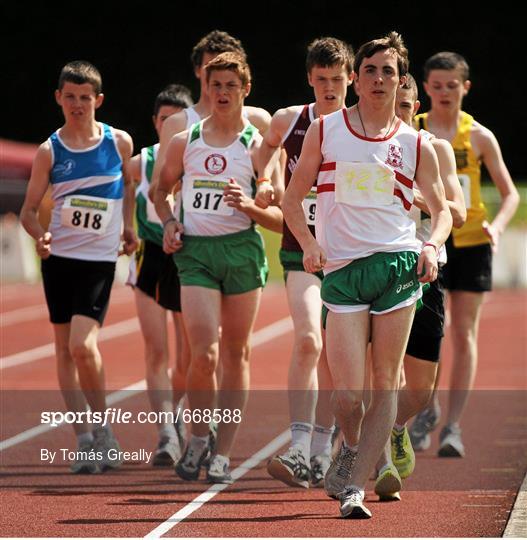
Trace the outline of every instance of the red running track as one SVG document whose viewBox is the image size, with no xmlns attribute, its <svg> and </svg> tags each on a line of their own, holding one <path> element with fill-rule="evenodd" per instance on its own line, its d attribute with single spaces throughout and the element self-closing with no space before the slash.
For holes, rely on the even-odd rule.
<svg viewBox="0 0 527 540">
<path fill-rule="evenodd" d="M 62 427 L 39 434 L 29 434 L 27 439 L 0 451 L 1 497 L 0 529 L 2 536 L 133 537 L 149 535 L 178 511 L 185 519 L 172 521 L 165 528 L 167 536 L 292 537 L 328 537 L 501 536 L 527 467 L 526 347 L 527 295 L 524 291 L 497 291 L 489 294 L 483 313 L 480 335 L 480 363 L 475 387 L 463 423 L 467 457 L 461 460 L 437 459 L 437 434 L 431 450 L 419 455 L 414 475 L 405 482 L 401 503 L 378 503 L 370 485 L 366 500 L 375 517 L 361 522 L 338 519 L 338 504 L 327 498 L 321 489 L 299 490 L 288 488 L 268 477 L 263 459 L 232 485 L 193 511 L 189 504 L 211 487 L 203 482 L 183 483 L 170 470 L 159 470 L 137 460 L 125 463 L 120 471 L 97 476 L 71 476 L 67 461 L 44 465 L 40 460 L 41 449 L 74 448 L 74 440 L 70 427 Z M 2 414 L 0 444 L 40 424 L 40 410 L 64 410 L 58 393 L 52 349 L 52 336 L 40 285 L 1 287 L 0 357 L 14 365 L 1 370 Z M 284 323 L 273 336 L 258 331 L 288 316 L 286 301 L 281 285 L 267 287 L 256 326 L 260 343 L 254 347 L 252 357 L 252 392 L 231 463 L 233 470 L 287 429 L 287 396 L 284 391 L 293 332 Z M 101 342 L 109 389 L 117 391 L 144 379 L 143 350 L 131 290 L 116 286 L 105 328 L 121 334 Z M 119 424 L 114 429 L 125 451 L 152 450 L 157 439 L 153 425 Z M 145 392 L 127 393 L 114 405 L 135 413 L 148 409 Z M 445 342 L 442 381 L 446 381 L 450 369 L 451 347 L 448 337 Z"/>
</svg>

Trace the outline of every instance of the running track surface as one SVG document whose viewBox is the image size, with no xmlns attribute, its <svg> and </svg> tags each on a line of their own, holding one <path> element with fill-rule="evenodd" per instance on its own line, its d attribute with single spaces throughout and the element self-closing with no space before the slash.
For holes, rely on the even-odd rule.
<svg viewBox="0 0 527 540">
<path fill-rule="evenodd" d="M 39 425 L 41 409 L 63 410 L 55 375 L 51 330 L 40 285 L 6 285 L 1 287 L 0 348 L 2 424 L 0 437 L 1 495 L 0 531 L 2 536 L 125 537 L 151 536 L 192 537 L 212 536 L 229 537 L 326 537 L 501 536 L 527 467 L 526 341 L 527 295 L 526 291 L 496 291 L 490 294 L 484 307 L 480 333 L 480 363 L 474 391 L 463 422 L 466 459 L 437 459 L 437 432 L 430 450 L 419 455 L 415 472 L 404 484 L 401 502 L 379 503 L 369 484 L 366 500 L 374 516 L 370 521 L 339 520 L 337 503 L 327 498 L 321 489 L 300 490 L 289 488 L 268 477 L 265 467 L 266 457 L 287 444 L 287 367 L 292 345 L 292 332 L 283 287 L 271 284 L 265 291 L 257 323 L 251 366 L 252 391 L 232 459 L 232 470 L 252 457 L 238 481 L 221 492 L 203 482 L 183 483 L 168 469 L 156 469 L 138 461 L 126 462 L 121 470 L 97 476 L 71 476 L 67 461 L 51 465 L 40 462 L 40 449 L 75 448 L 71 427 L 60 427 L 40 433 L 26 431 Z M 108 389 L 114 392 L 144 380 L 143 347 L 137 324 L 132 292 L 124 286 L 115 286 L 105 327 L 106 337 L 99 345 L 105 362 Z M 124 451 L 152 450 L 157 442 L 154 425 L 118 424 L 114 429 Z M 149 409 L 144 391 L 116 394 L 114 406 L 134 412 Z M 451 346 L 448 337 L 444 344 L 442 386 L 450 371 Z M 12 438 L 25 431 L 27 440 L 18 441 Z M 274 448 L 266 446 L 274 440 Z"/>
</svg>

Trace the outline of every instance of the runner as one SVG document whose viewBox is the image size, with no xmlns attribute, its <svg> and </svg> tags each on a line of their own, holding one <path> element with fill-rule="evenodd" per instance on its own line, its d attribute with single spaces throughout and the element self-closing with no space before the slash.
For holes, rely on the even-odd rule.
<svg viewBox="0 0 527 540">
<path fill-rule="evenodd" d="M 206 477 L 210 483 L 233 483 L 229 469 L 231 448 L 247 401 L 249 386 L 249 340 L 267 275 L 267 264 L 261 238 L 254 228 L 254 222 L 277 231 L 283 227 L 281 210 L 273 206 L 265 210 L 256 207 L 251 197 L 255 187 L 256 154 L 262 141 L 257 129 L 243 117 L 243 103 L 251 88 L 249 68 L 243 57 L 235 53 L 222 53 L 209 62 L 205 69 L 212 109 L 211 115 L 177 136 L 170 143 L 155 196 L 156 210 L 164 225 L 164 247 L 166 252 L 174 252 L 181 282 L 183 316 L 191 351 L 191 363 L 187 380 L 187 391 L 190 407 L 193 411 L 192 434 L 184 454 L 176 467 L 176 473 L 185 480 L 197 480 L 204 460 L 209 452 L 209 424 L 214 417 L 218 424 L 217 443 Z M 182 194 L 181 224 L 174 218 L 166 197 L 181 178 Z M 215 372 L 220 359 L 223 368 L 220 393 Z"/>
<path fill-rule="evenodd" d="M 185 130 L 189 130 L 192 125 L 211 114 L 211 101 L 207 91 L 207 83 L 205 73 L 205 66 L 220 53 L 227 52 L 234 52 L 246 58 L 242 43 L 237 39 L 223 31 L 215 30 L 205 36 L 194 46 L 191 56 L 191 60 L 196 78 L 200 81 L 200 95 L 197 103 L 192 107 L 170 116 L 164 124 L 160 136 L 160 145 L 150 190 L 150 197 L 152 198 L 163 166 L 167 149 L 172 137 Z M 271 119 L 270 114 L 263 109 L 244 105 L 244 116 L 263 134 L 269 126 Z"/>
<path fill-rule="evenodd" d="M 163 229 L 152 203 L 148 198 L 148 190 L 159 144 L 141 149 L 140 153 L 131 159 L 129 172 L 136 184 L 136 218 L 141 245 L 132 261 L 129 282 L 134 288 L 137 311 L 145 346 L 146 379 L 152 411 L 169 413 L 174 412 L 185 392 L 185 381 L 189 358 L 188 346 L 181 317 L 180 285 L 176 267 L 171 256 L 163 253 Z M 159 441 L 152 460 L 153 466 L 172 466 L 180 459 L 185 438 L 184 426 L 182 422 L 175 426 L 167 415 L 164 423 L 158 423 Z M 163 122 L 171 115 L 193 105 L 190 90 L 183 86 L 172 84 L 159 93 L 154 104 L 154 114 L 152 118 L 156 132 L 159 136 Z M 169 351 L 167 327 L 167 309 L 172 312 L 176 341 L 176 362 L 171 377 L 169 371 Z"/>
<path fill-rule="evenodd" d="M 424 88 L 432 103 L 430 111 L 416 117 L 416 125 L 451 143 L 456 157 L 458 177 L 463 189 L 467 210 L 467 220 L 465 225 L 452 233 L 446 244 L 448 259 L 444 269 L 445 286 L 449 293 L 449 300 L 453 346 L 453 368 L 450 375 L 448 412 L 446 423 L 440 434 L 439 456 L 447 457 L 464 457 L 465 451 L 461 436 L 460 421 L 473 385 L 477 366 L 477 344 L 479 321 L 485 291 L 491 291 L 492 250 L 497 251 L 500 236 L 513 216 L 519 203 L 519 196 L 504 162 L 498 142 L 491 131 L 475 121 L 473 117 L 462 110 L 463 99 L 471 88 L 468 63 L 461 55 L 451 52 L 440 52 L 427 60 L 424 67 Z M 440 412 L 438 395 L 435 391 L 432 404 L 417 417 L 410 431 L 415 449 L 424 450 L 430 446 L 429 433 L 438 425 Z M 501 200 L 500 208 L 491 224 L 487 223 L 487 212 L 481 197 L 481 162 L 485 165 L 500 194 Z"/>
<path fill-rule="evenodd" d="M 392 430 L 391 439 L 377 465 L 378 474 L 376 478 L 375 491 L 382 500 L 400 499 L 401 479 L 407 478 L 413 472 L 415 465 L 415 457 L 406 425 L 407 421 L 426 406 L 431 398 L 436 378 L 443 332 L 444 314 L 444 298 L 442 268 L 446 261 L 446 250 L 443 245 L 439 251 L 438 266 L 438 277 L 423 293 L 422 306 L 415 314 L 404 359 L 404 382 L 398 394 L 397 418 Z M 436 138 L 422 129 L 421 135 L 428 138 L 435 150 L 448 204 L 453 220 L 454 227 L 460 228 L 466 220 L 466 212 L 462 190 L 457 178 L 454 153 L 448 141 Z M 420 105 L 417 86 L 414 78 L 408 72 L 406 83 L 397 90 L 396 105 L 396 115 L 408 125 L 412 125 L 413 118 Z M 430 221 L 428 209 L 418 189 L 414 187 L 414 202 L 410 214 L 416 223 L 416 234 L 419 241 L 426 242 L 430 235 Z"/>
<path fill-rule="evenodd" d="M 371 337 L 373 390 L 370 405 L 362 421 L 356 460 L 339 498 L 341 517 L 362 518 L 371 517 L 371 513 L 363 504 L 365 484 L 388 438 L 395 419 L 397 392 L 401 365 L 417 300 L 421 297 L 421 284 L 435 280 L 437 275 L 437 251 L 448 235 L 452 224 L 439 175 L 436 156 L 430 144 L 395 116 L 396 89 L 404 82 L 408 64 L 407 51 L 400 36 L 393 32 L 384 38 L 368 42 L 359 49 L 354 62 L 355 82 L 359 101 L 357 105 L 314 121 L 308 129 L 300 158 L 283 200 L 283 210 L 287 223 L 303 249 L 305 270 L 311 272 L 324 270 L 321 296 L 328 311 L 326 332 L 328 364 L 332 375 L 338 409 L 347 416 L 362 409 L 367 344 Z M 412 206 L 414 177 L 431 212 L 432 224 L 430 237 L 422 249 L 415 237 L 415 225 L 407 213 Z M 317 188 L 316 241 L 308 229 L 301 204 L 314 182 L 318 172 Z"/>
<path fill-rule="evenodd" d="M 95 112 L 103 103 L 101 74 L 92 64 L 82 61 L 73 61 L 62 67 L 55 98 L 64 115 L 65 123 L 40 146 L 36 155 L 21 215 L 21 221 L 25 229 L 36 241 L 36 250 L 42 261 L 42 275 L 47 304 L 54 333 L 59 383 L 68 411 L 86 412 L 88 403 L 93 413 L 104 413 L 106 406 L 104 369 L 97 344 L 98 334 L 106 314 L 119 250 L 121 228 L 124 214 L 124 253 L 131 254 L 138 245 L 129 211 L 133 203 L 123 185 L 128 182 L 124 174 L 134 146 L 128 133 L 95 121 Z M 120 450 L 110 425 L 102 426 L 102 422 L 74 424 L 79 451 L 71 469 L 74 473 L 97 473 L 109 468 L 118 468 L 122 463 L 120 458 L 113 458 L 109 450 Z M 50 183 L 54 204 L 49 230 L 44 230 L 38 220 L 38 208 Z"/>
<path fill-rule="evenodd" d="M 279 259 L 283 267 L 289 306 L 295 329 L 295 341 L 289 371 L 288 381 L 292 442 L 286 453 L 274 457 L 267 465 L 269 474 L 289 485 L 305 487 L 321 485 L 331 461 L 331 438 L 334 421 L 329 398 L 331 381 L 321 381 L 322 391 L 318 393 L 317 366 L 321 357 L 321 363 L 327 364 L 321 332 L 320 316 L 322 305 L 320 295 L 322 272 L 313 274 L 305 272 L 302 262 L 302 249 L 285 223 Z M 322 114 L 326 115 L 344 107 L 348 87 L 351 83 L 353 54 L 350 46 L 337 39 L 328 37 L 313 41 L 308 48 L 306 63 L 308 82 L 315 94 L 315 102 L 307 105 L 298 105 L 278 110 L 273 117 L 270 128 L 265 134 L 259 156 L 259 170 L 263 171 L 263 178 L 259 179 L 256 204 L 265 208 L 271 203 L 279 203 L 278 193 L 282 194 L 281 176 L 277 177 L 280 182 L 273 186 L 269 179 L 283 147 L 287 154 L 287 164 L 285 170 L 285 185 L 288 185 L 299 156 L 306 131 L 313 120 Z M 307 218 L 313 236 L 316 204 L 316 186 L 303 203 Z M 319 368 L 321 374 L 328 372 L 327 366 Z M 318 423 L 313 426 L 316 406 Z"/>
</svg>

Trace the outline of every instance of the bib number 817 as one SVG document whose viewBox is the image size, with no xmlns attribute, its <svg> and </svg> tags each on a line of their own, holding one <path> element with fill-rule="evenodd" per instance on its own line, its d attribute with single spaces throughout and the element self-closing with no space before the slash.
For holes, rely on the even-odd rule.
<svg viewBox="0 0 527 540">
<path fill-rule="evenodd" d="M 204 195 L 199 191 L 195 193 L 195 197 L 193 203 L 193 207 L 197 209 L 201 208 L 203 204 L 203 209 L 208 210 L 217 210 L 224 194 L 219 193 L 211 194 L 212 193 L 207 193 Z M 211 205 L 211 198 L 214 200 Z"/>
</svg>

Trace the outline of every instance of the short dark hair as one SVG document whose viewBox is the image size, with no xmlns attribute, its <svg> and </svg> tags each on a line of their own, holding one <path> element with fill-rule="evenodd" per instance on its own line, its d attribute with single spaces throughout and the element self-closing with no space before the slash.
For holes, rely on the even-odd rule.
<svg viewBox="0 0 527 540">
<path fill-rule="evenodd" d="M 91 84 L 96 95 L 99 95 L 102 91 L 102 80 L 101 75 L 97 68 L 89 62 L 81 60 L 77 60 L 68 63 L 63 67 L 59 76 L 58 85 L 58 89 L 61 90 L 66 82 L 70 82 L 76 84 L 83 84 L 87 83 Z"/>
<path fill-rule="evenodd" d="M 228 70 L 234 72 L 240 79 L 243 87 L 247 86 L 247 84 L 251 82 L 251 74 L 250 69 L 246 61 L 245 56 L 243 56 L 234 52 L 226 52 L 220 54 L 208 63 L 205 68 L 207 80 L 209 82 L 212 71 L 219 71 Z"/>
<path fill-rule="evenodd" d="M 412 92 L 416 101 L 418 98 L 418 87 L 414 77 L 408 72 L 406 75 L 406 82 L 400 87 L 403 89 L 412 91 Z"/>
<path fill-rule="evenodd" d="M 310 73 L 313 67 L 318 66 L 322 67 L 343 66 L 350 75 L 353 68 L 353 51 L 352 46 L 338 39 L 331 37 L 324 37 L 316 39 L 310 43 L 307 50 L 306 65 L 307 72 Z"/>
<path fill-rule="evenodd" d="M 194 46 L 191 55 L 191 61 L 194 67 L 196 68 L 200 67 L 205 53 L 218 54 L 225 52 L 235 52 L 242 56 L 246 60 L 246 53 L 240 41 L 226 32 L 218 30 L 214 30 L 199 40 L 199 42 Z"/>
<path fill-rule="evenodd" d="M 400 76 L 406 75 L 409 67 L 408 52 L 401 35 L 394 31 L 393 31 L 384 37 L 369 41 L 361 46 L 356 54 L 354 64 L 354 72 L 358 75 L 360 67 L 364 58 L 370 58 L 379 51 L 392 50 L 396 53 L 397 58 L 398 74 Z"/>
<path fill-rule="evenodd" d="M 464 83 L 469 79 L 469 66 L 464 57 L 457 53 L 453 52 L 444 51 L 435 54 L 426 61 L 424 65 L 424 80 L 427 81 L 431 70 L 450 70 L 459 69 L 461 75 Z"/>
<path fill-rule="evenodd" d="M 186 86 L 179 84 L 170 84 L 161 91 L 157 96 L 154 103 L 154 116 L 157 116 L 160 108 L 165 105 L 176 107 L 185 108 L 191 107 L 193 103 L 191 92 Z"/>
</svg>

